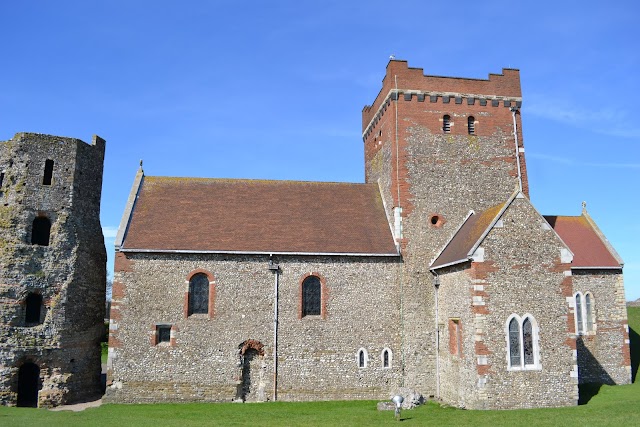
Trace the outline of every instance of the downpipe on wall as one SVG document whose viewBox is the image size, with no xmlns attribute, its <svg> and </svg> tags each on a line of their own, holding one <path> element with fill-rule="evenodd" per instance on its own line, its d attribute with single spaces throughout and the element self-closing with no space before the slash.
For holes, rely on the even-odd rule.
<svg viewBox="0 0 640 427">
<path fill-rule="evenodd" d="M 274 273 L 274 322 L 273 327 L 274 331 L 273 358 L 273 365 L 274 369 L 273 376 L 273 400 L 277 401 L 277 388 L 278 362 L 277 364 L 278 348 L 277 344 L 278 342 L 278 297 L 279 277 L 280 269 L 278 264 L 276 264 L 270 256 L 268 267 L 268 269 Z"/>
</svg>

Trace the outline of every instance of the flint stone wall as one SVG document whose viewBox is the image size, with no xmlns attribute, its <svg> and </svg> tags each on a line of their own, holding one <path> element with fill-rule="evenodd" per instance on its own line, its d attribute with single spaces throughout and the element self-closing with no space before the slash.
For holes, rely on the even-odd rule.
<svg viewBox="0 0 640 427">
<path fill-rule="evenodd" d="M 264 355 L 251 371 L 251 383 L 257 383 L 264 400 L 273 400 L 274 314 L 274 273 L 268 270 L 268 256 L 246 256 L 119 253 L 120 261 L 116 268 L 111 315 L 110 353 L 106 401 L 113 402 L 199 401 L 238 401 L 242 379 L 242 369 L 239 365 L 239 347 L 248 340 L 255 340 L 264 346 Z M 397 276 L 399 258 L 311 257 L 280 256 L 275 259 L 281 270 L 279 281 L 278 370 L 277 400 L 384 399 L 401 384 L 400 313 Z M 184 317 L 184 295 L 188 288 L 187 276 L 197 270 L 210 272 L 214 279 L 215 296 L 212 318 L 201 314 Z M 326 315 L 300 317 L 301 281 L 308 273 L 315 273 L 324 281 L 323 303 L 326 309 Z M 173 324 L 175 343 L 154 345 L 154 324 Z M 367 368 L 358 368 L 357 351 L 363 347 L 368 353 Z M 382 367 L 382 352 L 386 348 L 392 351 L 391 368 Z"/>
</svg>

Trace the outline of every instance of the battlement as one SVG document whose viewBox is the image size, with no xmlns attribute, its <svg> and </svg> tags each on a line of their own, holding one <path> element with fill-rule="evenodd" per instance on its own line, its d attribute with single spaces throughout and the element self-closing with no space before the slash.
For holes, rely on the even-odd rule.
<svg viewBox="0 0 640 427">
<path fill-rule="evenodd" d="M 11 141 L 19 143 L 30 141 L 37 141 L 41 143 L 54 143 L 75 144 L 77 145 L 82 144 L 86 146 L 93 146 L 97 149 L 104 152 L 105 144 L 106 144 L 105 140 L 97 135 L 93 135 L 91 145 L 77 138 L 58 136 L 47 134 L 28 132 L 19 132 L 14 135 Z M 10 141 L 1 141 L 0 143 L 5 143 Z"/>
<path fill-rule="evenodd" d="M 521 92 L 519 70 L 504 67 L 501 74 L 489 74 L 488 79 L 465 78 L 425 75 L 422 68 L 409 68 L 407 61 L 399 60 L 392 60 L 388 63 L 382 87 L 372 105 L 365 106 L 362 111 L 362 128 L 363 134 L 379 111 L 392 100 L 397 100 L 400 94 L 414 94 L 423 99 L 427 97 L 434 103 L 438 97 L 448 103 L 448 98 L 467 99 L 470 105 L 477 100 L 490 100 L 494 101 L 492 105 L 497 106 L 495 101 L 521 102 Z"/>
</svg>

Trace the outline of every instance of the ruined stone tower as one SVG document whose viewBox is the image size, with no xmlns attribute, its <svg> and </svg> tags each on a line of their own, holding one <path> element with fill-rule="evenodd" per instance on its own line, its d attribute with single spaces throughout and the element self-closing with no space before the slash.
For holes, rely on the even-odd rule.
<svg viewBox="0 0 640 427">
<path fill-rule="evenodd" d="M 424 75 L 422 68 L 409 68 L 406 61 L 392 60 L 388 64 L 382 87 L 373 103 L 362 110 L 362 126 L 365 154 L 365 182 L 379 184 L 397 244 L 401 250 L 404 262 L 402 281 L 406 385 L 423 390 L 436 390 L 435 330 L 424 325 L 434 326 L 433 309 L 433 277 L 428 267 L 471 209 L 478 212 L 505 201 L 518 187 L 528 196 L 528 188 L 519 110 L 522 101 L 518 69 L 504 69 L 502 74 L 490 74 L 488 80 Z"/>
<path fill-rule="evenodd" d="M 30 133 L 17 133 L 12 140 L 0 142 L 0 403 L 7 405 L 30 406 L 55 406 L 101 395 L 100 343 L 103 327 L 106 273 L 106 252 L 99 218 L 105 141 L 95 135 L 91 145 L 77 139 Z"/>
</svg>

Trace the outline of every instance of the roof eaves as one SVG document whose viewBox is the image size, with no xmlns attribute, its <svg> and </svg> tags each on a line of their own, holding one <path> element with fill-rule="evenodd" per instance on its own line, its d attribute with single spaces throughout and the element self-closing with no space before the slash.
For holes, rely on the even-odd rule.
<svg viewBox="0 0 640 427">
<path fill-rule="evenodd" d="M 430 271 L 434 272 L 434 271 L 455 265 L 461 264 L 467 262 L 471 260 L 471 258 L 465 258 L 458 260 L 454 261 L 444 264 L 430 267 Z"/>
<path fill-rule="evenodd" d="M 398 257 L 401 255 L 395 252 L 391 253 L 360 253 L 338 252 L 290 252 L 282 251 L 278 252 L 270 251 L 242 251 L 220 250 L 188 250 L 156 249 L 119 248 L 119 252 L 138 253 L 172 253 L 195 254 L 221 254 L 244 255 L 294 255 L 315 256 L 343 256 L 366 257 Z"/>
</svg>

